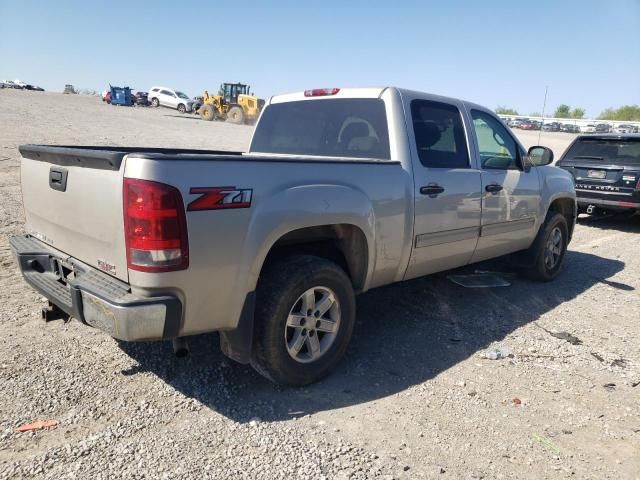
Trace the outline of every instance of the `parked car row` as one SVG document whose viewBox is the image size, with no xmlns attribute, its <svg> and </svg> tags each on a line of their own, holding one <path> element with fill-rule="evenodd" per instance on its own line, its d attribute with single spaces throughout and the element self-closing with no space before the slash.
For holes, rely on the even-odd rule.
<svg viewBox="0 0 640 480">
<path fill-rule="evenodd" d="M 621 124 L 614 128 L 614 133 L 624 134 L 631 133 L 640 133 L 640 127 L 628 124 Z"/>
<path fill-rule="evenodd" d="M 197 98 L 191 99 L 184 93 L 178 90 L 167 87 L 154 86 L 148 92 L 142 91 L 136 91 L 135 93 L 131 90 L 130 98 L 131 98 L 129 105 L 134 106 L 141 106 L 166 107 L 174 109 L 182 113 L 195 113 L 202 104 L 201 100 Z M 107 103 L 111 103 L 112 90 L 105 90 L 102 94 L 102 100 Z M 129 89 L 127 86 L 123 88 Z"/>
<path fill-rule="evenodd" d="M 527 118 L 517 119 L 508 119 L 506 123 L 509 127 L 513 128 L 517 128 L 525 130 L 540 130 L 542 126 L 542 122 L 535 120 L 531 120 Z"/>
<path fill-rule="evenodd" d="M 640 133 L 640 127 L 629 124 L 623 124 L 616 126 L 606 123 L 591 123 L 580 126 L 573 123 L 561 123 L 557 121 L 543 122 L 526 118 L 521 118 L 501 117 L 505 124 L 512 128 L 517 128 L 525 130 L 538 130 L 556 132 L 579 133 L 618 133 L 622 134 L 631 133 Z"/>
<path fill-rule="evenodd" d="M 0 88 L 4 88 L 24 90 L 39 91 L 44 91 L 44 89 L 38 86 L 27 84 L 18 80 L 13 81 L 9 80 L 0 81 Z"/>
</svg>

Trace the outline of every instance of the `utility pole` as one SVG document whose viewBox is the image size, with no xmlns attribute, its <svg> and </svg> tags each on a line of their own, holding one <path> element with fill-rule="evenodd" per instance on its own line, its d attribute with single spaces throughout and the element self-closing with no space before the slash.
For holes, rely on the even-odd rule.
<svg viewBox="0 0 640 480">
<path fill-rule="evenodd" d="M 542 131 L 542 127 L 544 124 L 545 111 L 547 98 L 548 90 L 548 86 L 545 87 L 545 92 L 542 110 L 542 124 L 540 127 L 538 140 L 538 144 L 540 144 L 541 135 Z"/>
</svg>

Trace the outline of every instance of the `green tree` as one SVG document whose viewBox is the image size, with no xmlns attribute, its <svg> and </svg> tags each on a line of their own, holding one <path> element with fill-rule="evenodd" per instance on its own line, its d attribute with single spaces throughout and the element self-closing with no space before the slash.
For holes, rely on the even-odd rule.
<svg viewBox="0 0 640 480">
<path fill-rule="evenodd" d="M 555 118 L 570 118 L 570 106 L 569 106 L 565 104 L 562 104 L 557 107 L 553 116 Z"/>
<path fill-rule="evenodd" d="M 581 119 L 584 117 L 585 113 L 585 109 L 578 107 L 574 107 L 571 111 L 570 115 L 572 119 L 573 118 L 577 119 Z"/>
<path fill-rule="evenodd" d="M 539 112 L 533 112 L 529 114 L 531 115 L 529 116 L 534 117 L 542 117 L 542 114 Z"/>
<path fill-rule="evenodd" d="M 640 121 L 640 106 L 636 105 L 625 105 L 616 109 L 612 108 L 607 108 L 600 114 L 598 118 L 604 120 L 634 121 Z"/>
<path fill-rule="evenodd" d="M 510 115 L 519 115 L 519 114 L 515 109 L 504 106 L 499 105 L 495 110 L 496 115 L 497 114 Z"/>
</svg>

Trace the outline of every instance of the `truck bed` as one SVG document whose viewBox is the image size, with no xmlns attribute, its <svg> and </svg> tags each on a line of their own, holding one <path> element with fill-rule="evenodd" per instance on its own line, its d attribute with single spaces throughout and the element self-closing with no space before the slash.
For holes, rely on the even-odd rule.
<svg viewBox="0 0 640 480">
<path fill-rule="evenodd" d="M 238 151 L 226 151 L 199 149 L 158 148 L 150 147 L 78 146 L 27 144 L 19 147 L 20 154 L 25 158 L 47 162 L 63 166 L 77 166 L 110 170 L 119 170 L 124 157 L 128 155 L 132 158 L 138 157 L 156 160 L 189 161 L 223 161 L 228 160 L 237 161 L 240 155 L 243 161 L 269 162 L 338 163 L 400 164 L 399 161 L 362 158 L 313 157 L 289 155 L 267 155 L 246 153 Z"/>
</svg>

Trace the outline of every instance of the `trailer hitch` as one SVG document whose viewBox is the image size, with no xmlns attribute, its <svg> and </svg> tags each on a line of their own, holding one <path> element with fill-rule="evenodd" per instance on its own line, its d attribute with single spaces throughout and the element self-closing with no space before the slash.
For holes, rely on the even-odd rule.
<svg viewBox="0 0 640 480">
<path fill-rule="evenodd" d="M 49 301 L 47 307 L 43 307 L 41 312 L 42 318 L 45 322 L 61 319 L 65 321 L 69 321 L 69 315 L 61 309 L 56 305 Z"/>
</svg>

